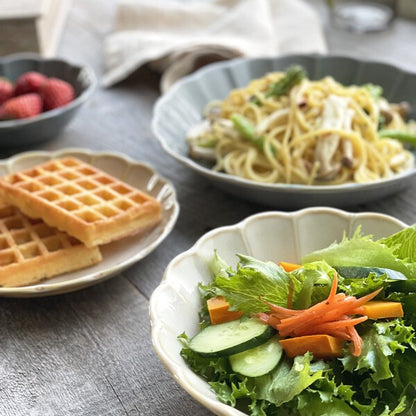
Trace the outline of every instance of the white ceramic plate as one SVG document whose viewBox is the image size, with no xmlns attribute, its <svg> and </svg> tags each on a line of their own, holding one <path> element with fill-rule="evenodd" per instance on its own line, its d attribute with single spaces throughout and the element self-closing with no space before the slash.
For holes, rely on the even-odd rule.
<svg viewBox="0 0 416 416">
<path fill-rule="evenodd" d="M 215 249 L 231 265 L 235 266 L 237 262 L 236 253 L 248 254 L 264 261 L 268 260 L 277 262 L 283 259 L 290 262 L 299 262 L 302 256 L 314 250 L 324 248 L 336 240 L 340 241 L 344 232 L 350 237 L 360 224 L 364 234 L 372 234 L 376 239 L 389 235 L 407 226 L 393 217 L 375 213 L 350 213 L 336 209 L 316 207 L 290 213 L 276 212 L 267 212 L 254 215 L 235 225 L 215 229 L 203 236 L 192 248 L 173 259 L 166 269 L 162 282 L 152 295 L 150 302 L 150 314 L 152 325 L 152 342 L 157 353 L 177 382 L 192 396 L 217 415 L 237 416 L 243 413 L 218 401 L 208 384 L 190 370 L 180 356 L 181 345 L 177 338 L 184 330 L 189 337 L 195 335 L 199 329 L 199 312 L 201 305 L 197 286 L 199 282 L 208 283 L 211 279 L 206 263 L 212 256 Z"/>
<path fill-rule="evenodd" d="M 120 272 L 127 267 L 145 257 L 159 245 L 167 236 L 173 228 L 179 212 L 179 207 L 173 185 L 163 178 L 148 165 L 138 162 L 121 154 L 112 152 L 96 152 L 75 148 L 51 152 L 41 151 L 25 152 L 8 159 L 0 161 L 0 176 L 29 168 L 55 158 L 69 156 L 74 156 L 145 192 L 158 199 L 162 204 L 162 220 L 159 225 L 144 235 L 128 237 L 105 245 L 100 248 L 104 259 L 99 264 L 77 271 L 63 274 L 34 285 L 14 288 L 6 288 L 0 287 L 0 296 L 15 297 L 33 297 L 57 294 L 73 291 L 98 283 Z"/>
<path fill-rule="evenodd" d="M 211 181 L 220 188 L 238 197 L 277 208 L 301 208 L 309 206 L 331 206 L 342 207 L 370 202 L 406 190 L 414 177 L 416 169 L 412 169 L 390 178 L 363 184 L 322 185 L 276 184 L 259 183 L 224 173 L 213 171 L 208 165 L 189 157 L 186 133 L 189 128 L 201 120 L 203 108 L 211 101 L 224 99 L 232 89 L 245 86 L 252 80 L 263 76 L 269 72 L 285 70 L 291 65 L 296 64 L 303 66 L 311 79 L 319 79 L 329 74 L 344 85 L 372 83 L 383 86 L 385 97 L 392 102 L 408 101 L 413 110 L 410 118 L 415 118 L 416 98 L 416 75 L 389 64 L 356 59 L 350 57 L 310 55 L 288 55 L 279 57 L 259 58 L 242 58 L 211 64 L 180 80 L 164 95 L 158 100 L 154 108 L 152 128 L 163 149 L 171 156 L 187 167 Z"/>
</svg>

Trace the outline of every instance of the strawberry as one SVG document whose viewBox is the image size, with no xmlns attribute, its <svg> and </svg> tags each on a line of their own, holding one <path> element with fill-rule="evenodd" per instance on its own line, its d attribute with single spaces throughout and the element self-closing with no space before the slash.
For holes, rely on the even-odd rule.
<svg viewBox="0 0 416 416">
<path fill-rule="evenodd" d="M 38 93 L 41 86 L 48 78 L 44 75 L 35 71 L 31 71 L 22 74 L 17 80 L 15 87 L 15 92 L 14 90 L 15 95 L 20 95 L 34 92 Z"/>
<path fill-rule="evenodd" d="M 7 100 L 13 96 L 14 92 L 14 88 L 12 83 L 6 78 L 0 78 L 0 105 Z"/>
<path fill-rule="evenodd" d="M 71 84 L 63 80 L 56 78 L 49 78 L 41 87 L 40 94 L 43 100 L 45 110 L 49 110 L 64 106 L 73 100 L 75 96 L 75 91 Z"/>
<path fill-rule="evenodd" d="M 35 116 L 41 113 L 43 105 L 42 100 L 39 94 L 33 93 L 20 95 L 12 98 L 3 103 L 2 108 L 3 119 L 21 119 Z"/>
</svg>

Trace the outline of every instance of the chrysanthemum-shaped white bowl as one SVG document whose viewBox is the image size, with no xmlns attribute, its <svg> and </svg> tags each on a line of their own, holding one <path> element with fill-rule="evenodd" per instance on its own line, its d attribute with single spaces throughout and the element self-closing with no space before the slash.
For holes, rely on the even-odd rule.
<svg viewBox="0 0 416 416">
<path fill-rule="evenodd" d="M 314 250 L 323 248 L 335 241 L 340 241 L 344 232 L 350 237 L 360 225 L 364 235 L 371 234 L 376 239 L 395 233 L 407 225 L 392 217 L 375 213 L 351 213 L 331 208 L 315 207 L 290 213 L 278 212 L 267 212 L 254 215 L 235 225 L 218 228 L 204 235 L 192 248 L 173 259 L 167 267 L 161 284 L 154 292 L 150 301 L 150 314 L 152 326 L 152 339 L 154 347 L 160 358 L 176 380 L 188 393 L 217 415 L 244 415 L 239 411 L 218 401 L 207 383 L 190 370 L 180 356 L 181 345 L 177 338 L 184 331 L 189 336 L 195 335 L 199 328 L 199 312 L 201 305 L 198 287 L 199 282 L 208 283 L 211 279 L 207 265 L 215 250 L 231 265 L 236 266 L 238 253 L 248 254 L 264 261 L 280 261 L 299 262 L 304 255 Z"/>
</svg>

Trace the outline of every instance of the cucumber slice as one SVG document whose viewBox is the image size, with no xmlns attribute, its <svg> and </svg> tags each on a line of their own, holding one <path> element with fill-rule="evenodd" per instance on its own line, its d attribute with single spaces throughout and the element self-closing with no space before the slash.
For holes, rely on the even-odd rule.
<svg viewBox="0 0 416 416">
<path fill-rule="evenodd" d="M 214 357 L 231 355 L 250 349 L 262 344 L 270 339 L 276 332 L 273 328 L 255 318 L 243 319 L 231 321 L 215 325 L 211 325 L 205 328 L 190 340 L 189 348 L 203 356 L 210 356 Z"/>
<path fill-rule="evenodd" d="M 230 356 L 229 358 L 232 369 L 236 372 L 249 377 L 258 377 L 266 374 L 273 370 L 279 362 L 282 356 L 283 349 L 281 345 L 275 337 L 273 337 L 267 342 L 249 350 Z"/>
<path fill-rule="evenodd" d="M 343 277 L 352 279 L 359 278 L 365 278 L 371 273 L 375 273 L 378 277 L 385 274 L 389 279 L 394 280 L 407 280 L 406 276 L 402 273 L 398 271 L 390 269 L 384 268 L 372 267 L 350 266 L 335 266 L 336 271 Z"/>
</svg>

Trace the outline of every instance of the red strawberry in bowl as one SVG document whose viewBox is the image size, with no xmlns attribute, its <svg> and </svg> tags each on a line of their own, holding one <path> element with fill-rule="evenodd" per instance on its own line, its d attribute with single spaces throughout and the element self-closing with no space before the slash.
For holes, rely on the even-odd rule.
<svg viewBox="0 0 416 416">
<path fill-rule="evenodd" d="M 10 98 L 14 95 L 14 88 L 12 83 L 6 78 L 0 78 L 0 104 L 1 104 Z"/>
<path fill-rule="evenodd" d="M 16 81 L 14 95 L 20 95 L 33 92 L 38 93 L 42 84 L 47 80 L 46 76 L 38 72 L 34 71 L 29 71 L 31 72 L 26 72 L 21 75 Z"/>
<path fill-rule="evenodd" d="M 3 103 L 1 110 L 3 120 L 4 119 L 21 119 L 26 118 L 33 117 L 41 113 L 43 105 L 42 100 L 39 94 L 34 93 L 30 93 L 17 96 L 10 99 Z"/>
<path fill-rule="evenodd" d="M 65 105 L 74 100 L 75 96 L 75 91 L 71 84 L 63 80 L 56 78 L 49 78 L 42 85 L 40 89 L 40 94 L 43 100 L 44 108 L 46 110 L 50 110 L 61 107 Z"/>
</svg>

